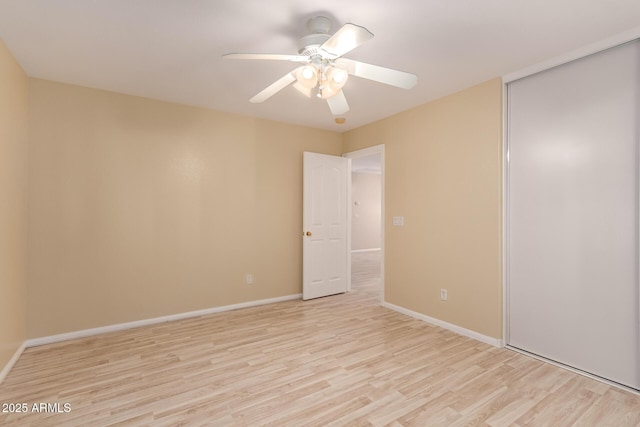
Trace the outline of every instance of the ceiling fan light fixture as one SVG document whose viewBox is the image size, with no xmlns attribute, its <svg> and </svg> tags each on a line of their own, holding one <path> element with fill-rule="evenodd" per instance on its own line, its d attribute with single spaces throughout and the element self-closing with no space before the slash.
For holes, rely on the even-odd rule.
<svg viewBox="0 0 640 427">
<path fill-rule="evenodd" d="M 317 85 L 318 81 L 318 75 L 317 71 L 315 67 L 310 65 L 300 67 L 300 68 L 296 70 L 295 75 L 298 84 L 305 88 L 309 89 L 313 89 Z"/>
<path fill-rule="evenodd" d="M 334 69 L 337 71 L 333 74 L 332 79 L 334 83 L 339 84 L 343 83 L 342 84 L 346 81 L 347 75 L 347 73 L 342 70 L 338 69 Z"/>
<path fill-rule="evenodd" d="M 338 90 L 342 88 L 346 84 L 348 77 L 348 73 L 344 70 L 335 66 L 331 66 L 327 71 L 327 78 L 331 87 Z"/>
<path fill-rule="evenodd" d="M 314 70 L 310 67 L 304 67 L 302 70 L 302 76 L 305 80 L 309 80 L 313 78 L 315 75 L 315 74 Z"/>
<path fill-rule="evenodd" d="M 323 74 L 323 80 L 320 82 L 319 93 L 321 92 L 321 99 L 328 99 L 338 94 L 346 83 L 349 74 L 343 69 L 333 66 L 329 66 Z"/>
<path fill-rule="evenodd" d="M 309 88 L 302 85 L 298 82 L 295 82 L 293 85 L 294 88 L 307 97 L 311 97 L 311 92 L 312 88 Z"/>
<path fill-rule="evenodd" d="M 340 88 L 335 88 L 329 85 L 330 86 L 325 86 L 321 91 L 321 98 L 323 99 L 327 99 L 332 97 L 336 95 L 340 90 Z"/>
</svg>

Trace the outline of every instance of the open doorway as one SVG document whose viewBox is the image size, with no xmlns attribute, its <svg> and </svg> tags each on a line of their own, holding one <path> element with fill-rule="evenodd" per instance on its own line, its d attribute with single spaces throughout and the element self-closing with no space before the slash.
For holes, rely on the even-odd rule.
<svg viewBox="0 0 640 427">
<path fill-rule="evenodd" d="M 367 294 L 379 301 L 383 301 L 384 232 L 383 221 L 384 187 L 384 146 L 381 145 L 348 153 L 343 156 L 350 158 L 352 163 L 351 184 L 351 291 Z"/>
</svg>

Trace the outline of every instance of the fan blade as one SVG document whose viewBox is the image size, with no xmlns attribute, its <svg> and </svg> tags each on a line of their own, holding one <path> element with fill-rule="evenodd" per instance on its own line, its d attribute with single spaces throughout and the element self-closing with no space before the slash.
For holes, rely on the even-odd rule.
<svg viewBox="0 0 640 427">
<path fill-rule="evenodd" d="M 327 98 L 327 102 L 329 107 L 331 111 L 334 116 L 344 114 L 350 110 L 350 109 L 345 96 L 341 89 L 337 94 L 329 98 Z"/>
<path fill-rule="evenodd" d="M 363 78 L 405 89 L 412 89 L 417 83 L 417 77 L 416 75 L 400 71 L 379 66 L 343 58 L 339 58 L 335 62 L 336 65 L 347 70 L 351 74 Z"/>
<path fill-rule="evenodd" d="M 282 77 L 263 90 L 252 98 L 250 100 L 251 103 L 260 103 L 266 100 L 295 81 L 296 80 L 292 73 L 288 73 Z"/>
<path fill-rule="evenodd" d="M 336 58 L 341 56 L 354 49 L 365 42 L 369 40 L 374 36 L 370 31 L 363 27 L 348 23 L 347 23 L 320 46 L 320 49 L 327 53 L 332 58 Z"/>
<path fill-rule="evenodd" d="M 230 53 L 223 55 L 223 58 L 232 59 L 239 59 L 262 60 L 286 60 L 294 62 L 309 62 L 309 57 L 300 55 L 274 54 L 265 54 L 243 53 Z"/>
</svg>

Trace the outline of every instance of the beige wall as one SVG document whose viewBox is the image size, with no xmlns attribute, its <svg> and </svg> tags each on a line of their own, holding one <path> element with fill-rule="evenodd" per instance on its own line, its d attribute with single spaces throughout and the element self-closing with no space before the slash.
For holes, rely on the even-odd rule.
<svg viewBox="0 0 640 427">
<path fill-rule="evenodd" d="M 495 338 L 502 338 L 501 231 L 501 80 L 495 79 L 397 115 L 345 133 L 343 139 L 343 151 L 347 152 L 385 143 L 385 258 L 385 300 L 391 303 Z M 405 227 L 392 227 L 392 216 L 405 216 Z M 449 301 L 440 300 L 440 288 L 448 289 Z"/>
<path fill-rule="evenodd" d="M 301 293 L 301 239 L 302 151 L 338 154 L 342 151 L 340 134 L 39 80 L 30 79 L 30 96 L 30 256 L 28 302 L 28 334 L 31 338 L 236 303 Z M 245 285 L 245 274 L 254 274 L 254 285 Z"/>
<path fill-rule="evenodd" d="M 25 74 L 0 39 L 0 372 L 4 368 L 16 351 L 26 339 L 27 248 L 27 129 L 28 81 Z"/>
<path fill-rule="evenodd" d="M 352 177 L 352 231 L 351 250 L 357 250 L 380 248 L 381 246 L 381 175 L 375 173 L 353 172 Z"/>
<path fill-rule="evenodd" d="M 30 79 L 29 242 L 28 337 L 37 337 L 200 309 L 299 293 L 301 273 L 301 152 L 307 150 L 334 155 L 384 143 L 386 152 L 386 301 L 497 338 L 502 336 L 500 229 L 501 225 L 501 82 L 496 79 L 392 117 L 343 134 L 339 134 L 51 82 Z M 391 217 L 405 215 L 405 227 L 391 227 Z M 449 302 L 439 301 L 439 288 L 448 288 Z M 246 273 L 254 274 L 254 285 L 244 283 Z"/>
</svg>

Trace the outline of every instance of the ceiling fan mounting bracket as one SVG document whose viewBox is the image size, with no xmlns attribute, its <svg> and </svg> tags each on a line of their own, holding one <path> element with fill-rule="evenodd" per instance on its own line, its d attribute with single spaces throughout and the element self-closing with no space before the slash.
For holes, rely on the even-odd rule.
<svg viewBox="0 0 640 427">
<path fill-rule="evenodd" d="M 307 22 L 306 26 L 310 33 L 315 34 L 329 34 L 332 26 L 332 23 L 330 18 L 323 16 L 317 16 L 310 18 Z"/>
</svg>

